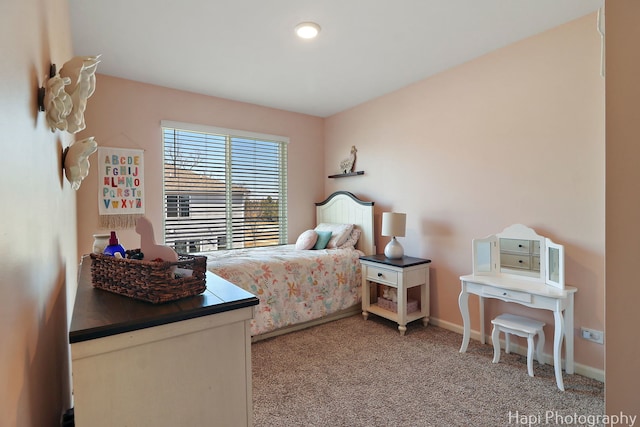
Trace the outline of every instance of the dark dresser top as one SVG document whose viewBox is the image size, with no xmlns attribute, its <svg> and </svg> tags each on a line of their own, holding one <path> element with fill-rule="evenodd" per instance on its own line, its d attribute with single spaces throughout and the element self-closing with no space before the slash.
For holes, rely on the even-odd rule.
<svg viewBox="0 0 640 427">
<path fill-rule="evenodd" d="M 75 343 L 156 326 L 247 307 L 259 304 L 258 299 L 252 294 L 210 272 L 206 273 L 206 290 L 200 295 L 160 304 L 153 304 L 94 288 L 91 281 L 91 259 L 85 255 L 80 266 L 78 285 L 69 334 L 69 343 Z"/>
</svg>

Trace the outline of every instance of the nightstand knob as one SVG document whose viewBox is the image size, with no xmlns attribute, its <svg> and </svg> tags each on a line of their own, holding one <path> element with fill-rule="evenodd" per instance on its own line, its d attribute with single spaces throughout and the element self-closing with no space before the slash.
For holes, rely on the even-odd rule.
<svg viewBox="0 0 640 427">
<path fill-rule="evenodd" d="M 377 272 L 377 276 L 379 277 L 382 277 L 383 275 L 383 274 L 379 272 L 378 274 Z"/>
</svg>

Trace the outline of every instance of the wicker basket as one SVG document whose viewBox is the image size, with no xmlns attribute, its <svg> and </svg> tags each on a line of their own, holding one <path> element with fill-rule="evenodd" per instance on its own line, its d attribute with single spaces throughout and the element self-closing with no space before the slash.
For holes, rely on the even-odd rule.
<svg viewBox="0 0 640 427">
<path fill-rule="evenodd" d="M 111 292 L 156 304 L 175 300 L 200 294 L 206 289 L 206 256 L 196 256 L 180 255 L 180 259 L 176 262 L 158 262 L 127 259 L 93 253 L 89 255 L 92 260 L 91 266 L 92 282 L 94 287 Z M 175 278 L 174 267 L 183 269 L 194 270 L 191 276 Z"/>
</svg>

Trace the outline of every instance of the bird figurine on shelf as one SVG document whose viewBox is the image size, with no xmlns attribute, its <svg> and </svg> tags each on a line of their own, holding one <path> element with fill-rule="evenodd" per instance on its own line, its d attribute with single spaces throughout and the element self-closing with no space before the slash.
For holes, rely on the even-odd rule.
<svg viewBox="0 0 640 427">
<path fill-rule="evenodd" d="M 352 146 L 351 149 L 349 157 L 344 159 L 340 162 L 340 169 L 341 173 L 347 174 L 353 172 L 354 167 L 356 158 L 356 154 L 357 150 L 355 146 Z"/>
</svg>

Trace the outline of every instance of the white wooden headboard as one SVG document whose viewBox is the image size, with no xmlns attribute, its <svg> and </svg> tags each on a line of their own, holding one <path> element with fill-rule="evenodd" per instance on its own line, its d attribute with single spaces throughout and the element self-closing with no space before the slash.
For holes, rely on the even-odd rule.
<svg viewBox="0 0 640 427">
<path fill-rule="evenodd" d="M 368 202 L 360 200 L 356 196 L 349 192 L 343 191 L 337 191 L 330 195 L 326 200 L 316 203 L 316 219 L 318 224 L 323 222 L 328 223 L 332 223 L 353 224 L 362 230 L 362 234 L 355 247 L 368 255 L 372 255 L 376 253 L 374 234 L 374 202 Z"/>
</svg>

